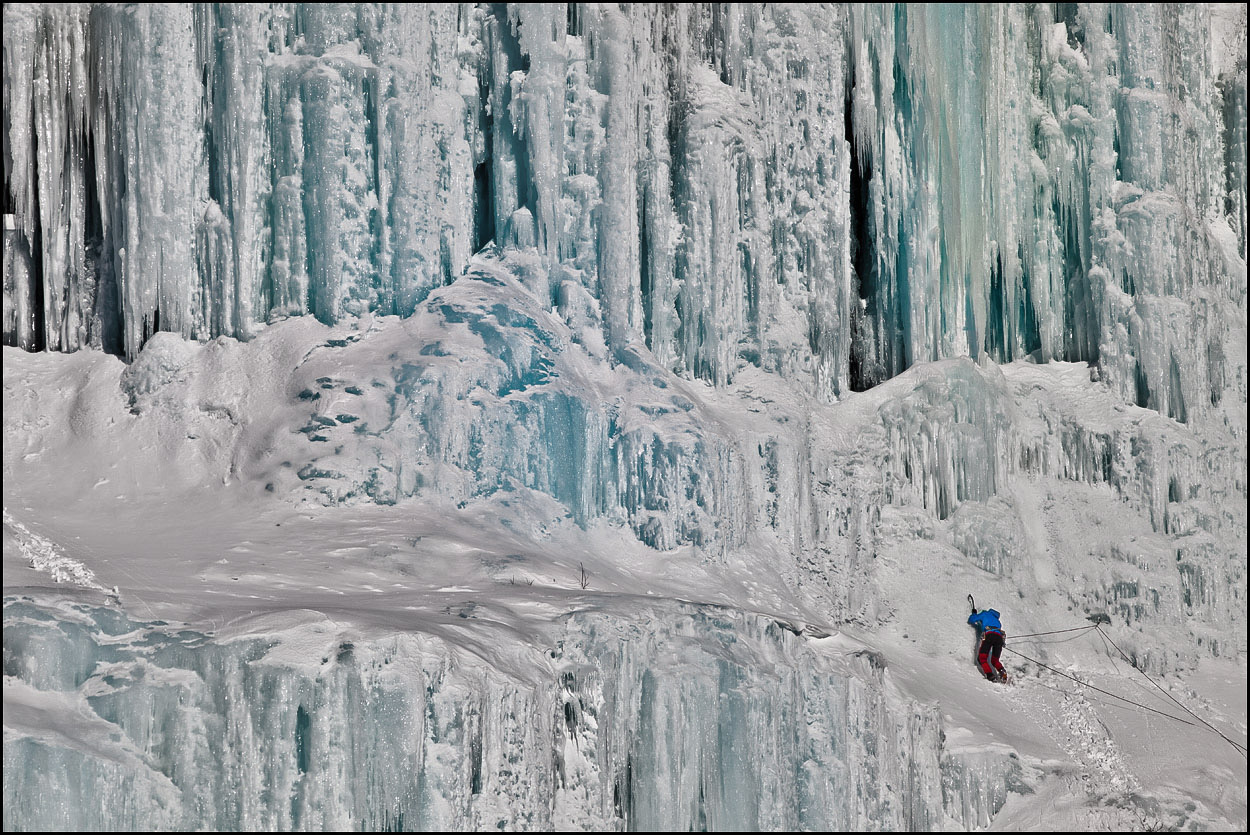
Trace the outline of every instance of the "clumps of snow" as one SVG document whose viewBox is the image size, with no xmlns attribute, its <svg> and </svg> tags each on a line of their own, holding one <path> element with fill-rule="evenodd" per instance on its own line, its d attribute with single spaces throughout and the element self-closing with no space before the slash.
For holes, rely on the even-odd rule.
<svg viewBox="0 0 1250 835">
<path fill-rule="evenodd" d="M 183 339 L 178 334 L 167 332 L 158 332 L 148 341 L 134 362 L 125 369 L 121 376 L 121 386 L 129 401 L 132 411 L 141 412 L 147 397 L 164 389 L 172 384 L 185 381 L 189 375 L 189 370 L 198 350 L 198 346 Z"/>
<path fill-rule="evenodd" d="M 108 593 L 106 589 L 96 582 L 94 572 L 82 563 L 69 557 L 51 541 L 31 531 L 13 517 L 6 507 L 3 511 L 3 534 L 5 551 L 16 548 L 32 569 L 49 574 L 55 583 L 70 583 Z M 116 587 L 112 592 L 116 596 Z"/>
</svg>

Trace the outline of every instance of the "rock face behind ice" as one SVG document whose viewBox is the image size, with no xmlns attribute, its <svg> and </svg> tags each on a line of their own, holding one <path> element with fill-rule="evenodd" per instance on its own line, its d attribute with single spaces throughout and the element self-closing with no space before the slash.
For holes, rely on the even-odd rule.
<svg viewBox="0 0 1250 835">
<path fill-rule="evenodd" d="M 264 638 L 218 641 L 160 624 L 127 621 L 113 610 L 83 607 L 50 612 L 28 601 L 6 600 L 4 828 L 279 830 L 641 829 L 654 831 L 743 829 L 925 830 L 984 825 L 1005 800 L 1005 792 L 985 791 L 980 782 L 1003 787 L 1020 766 L 1008 756 L 944 752 L 937 711 L 886 694 L 882 669 L 854 645 L 798 638 L 771 621 L 718 608 L 658 602 L 628 623 L 605 614 L 571 614 L 551 626 L 550 648 L 520 677 L 428 635 L 361 640 L 314 622 Z M 59 709 L 76 718 L 58 731 L 45 715 Z"/>
</svg>

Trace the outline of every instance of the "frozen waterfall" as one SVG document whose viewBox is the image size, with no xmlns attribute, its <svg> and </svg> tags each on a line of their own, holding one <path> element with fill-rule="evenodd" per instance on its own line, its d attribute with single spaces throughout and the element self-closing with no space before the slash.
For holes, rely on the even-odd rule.
<svg viewBox="0 0 1250 835">
<path fill-rule="evenodd" d="M 799 381 L 825 400 L 879 383 L 918 362 L 962 355 L 1092 361 L 1124 397 L 1182 420 L 1219 399 L 1227 385 L 1224 357 L 1205 348 L 1227 334 L 1221 305 L 1244 303 L 1244 282 L 1230 258 L 1245 250 L 1245 59 L 1222 64 L 1212 56 L 1210 12 L 1202 4 L 981 6 L 601 6 L 8 5 L 4 13 L 6 235 L 4 336 L 7 344 L 61 350 L 98 347 L 133 358 L 155 331 L 243 338 L 274 317 L 311 313 L 327 323 L 368 311 L 406 316 L 435 288 L 455 280 L 482 246 L 537 249 L 553 301 L 568 280 L 596 298 L 595 324 L 614 351 L 643 341 L 666 367 L 723 385 L 748 363 Z"/>
<path fill-rule="evenodd" d="M 1206 4 L 7 4 L 3 5 L 4 713 L 4 829 L 629 829 L 924 830 L 985 828 L 1026 796 L 1073 798 L 1065 727 L 1113 734 L 1081 697 L 1032 692 L 1009 704 L 1014 737 L 957 709 L 965 625 L 948 617 L 975 583 L 1010 603 L 1017 634 L 1098 613 L 1137 671 L 1180 677 L 1214 662 L 1245 666 L 1247 543 L 1246 11 Z M 1103 809 L 1169 808 L 1194 827 L 1244 826 L 1244 806 L 1156 798 L 1107 765 L 1109 790 L 1073 802 Z M 1099 672 L 1106 656 L 1065 644 L 1041 649 L 1043 659 Z"/>
<path fill-rule="evenodd" d="M 371 641 L 350 640 L 327 621 L 311 621 L 294 647 L 287 636 L 219 641 L 160 623 L 131 622 L 110 610 L 78 607 L 53 613 L 21 601 L 6 603 L 6 675 L 20 677 L 20 692 L 6 699 L 6 727 L 20 731 L 5 741 L 4 825 L 31 829 L 394 830 L 525 829 L 669 830 L 922 829 L 984 825 L 1002 804 L 1006 793 L 985 788 L 1018 777 L 1020 765 L 1007 755 L 944 749 L 935 712 L 887 693 L 874 652 L 829 638 L 834 650 L 815 650 L 776 623 L 712 607 L 651 605 L 629 624 L 586 612 L 552 624 L 553 651 L 530 660 L 538 676 L 516 678 L 457 652 L 435 636 L 403 636 Z M 43 729 L 40 717 L 63 703 L 91 717 L 89 730 L 72 743 Z M 60 701 L 49 706 L 36 695 L 50 691 Z"/>
</svg>

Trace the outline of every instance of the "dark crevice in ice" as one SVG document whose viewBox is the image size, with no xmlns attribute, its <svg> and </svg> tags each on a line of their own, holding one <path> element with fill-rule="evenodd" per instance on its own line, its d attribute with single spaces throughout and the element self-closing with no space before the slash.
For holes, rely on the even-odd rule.
<svg viewBox="0 0 1250 835">
<path fill-rule="evenodd" d="M 311 726 L 311 717 L 303 705 L 299 705 L 297 709 L 295 732 L 295 742 L 298 771 L 302 774 L 308 772 L 311 766 L 310 734 Z"/>
<path fill-rule="evenodd" d="M 1221 131 L 1225 156 L 1224 165 L 1225 198 L 1224 203 L 1226 214 L 1239 220 L 1235 227 L 1238 232 L 1239 243 L 1243 251 L 1246 247 L 1247 189 L 1247 91 L 1244 70 L 1240 73 L 1230 73 L 1222 74 L 1216 85 L 1221 97 L 1223 122 Z"/>
<path fill-rule="evenodd" d="M 31 314 L 33 321 L 28 349 L 37 352 L 45 350 L 48 344 L 44 301 L 45 293 L 43 267 L 43 232 L 37 205 L 34 217 L 27 219 L 33 229 L 29 237 L 30 257 Z M 37 201 L 40 194 L 40 166 L 36 164 L 30 167 L 31 191 Z M 40 131 L 31 130 L 31 159 L 37 161 L 39 157 L 39 145 Z M 31 124 L 38 124 L 35 112 L 35 97 L 31 96 Z"/>
<path fill-rule="evenodd" d="M 850 245 L 853 283 L 856 293 L 852 300 L 851 321 L 851 348 L 849 362 L 850 388 L 854 391 L 863 391 L 883 381 L 886 376 L 879 359 L 878 336 L 875 325 L 877 320 L 876 253 L 872 226 L 869 186 L 873 173 L 871 160 L 858 148 L 853 127 L 853 94 L 855 81 L 853 77 L 845 98 L 845 136 L 850 146 Z"/>
<path fill-rule="evenodd" d="M 533 210 L 535 199 L 529 156 L 525 141 L 517 138 L 510 120 L 505 117 L 494 119 L 492 127 L 496 140 L 509 145 L 516 164 L 517 206 L 507 208 L 508 213 L 526 206 Z M 522 53 L 519 35 L 513 30 L 506 3 L 492 3 L 489 12 L 495 18 L 498 50 L 490 56 L 492 61 L 503 61 L 506 70 L 501 76 L 508 79 L 514 71 L 528 71 L 529 56 Z M 516 105 L 511 100 L 511 87 L 504 83 L 497 91 L 501 100 L 492 102 L 492 111 L 508 115 Z M 496 223 L 497 228 L 507 221 L 508 217 L 497 217 Z"/>
<path fill-rule="evenodd" d="M 1024 355 L 1035 356 L 1042 346 L 1037 314 L 1032 295 L 1032 282 L 1023 253 L 1023 244 L 1020 244 L 1020 260 L 1022 271 L 1021 279 L 1022 297 L 1019 301 L 1017 327 L 1022 340 Z"/>
<path fill-rule="evenodd" d="M 1168 415 L 1181 423 L 1187 423 L 1187 411 L 1182 390 L 1180 370 L 1175 354 L 1170 356 L 1170 369 Z"/>
<path fill-rule="evenodd" d="M 1003 282 L 1003 265 L 1001 252 L 996 254 L 991 264 L 989 300 L 988 305 L 984 349 L 991 358 L 1000 363 L 1008 361 L 1010 352 L 1006 327 L 1008 317 L 1006 306 Z"/>
<path fill-rule="evenodd" d="M 1064 296 L 1064 338 L 1063 357 L 1065 361 L 1098 364 L 1100 357 L 1100 327 L 1098 321 L 1098 307 L 1093 295 L 1093 289 L 1084 261 L 1081 244 L 1081 233 L 1075 211 L 1067 211 L 1056 201 L 1054 211 L 1062 226 L 1063 270 L 1065 291 Z"/>
<path fill-rule="evenodd" d="M 643 186 L 640 190 L 638 206 L 640 286 L 640 293 L 643 315 L 643 328 L 645 343 L 648 349 L 654 350 L 653 337 L 652 291 L 653 285 L 650 238 L 648 227 L 648 205 L 649 187 Z"/>
<path fill-rule="evenodd" d="M 1066 37 L 1069 47 L 1075 50 L 1083 49 L 1085 41 L 1085 29 L 1079 13 L 1079 4 L 1073 3 L 1056 3 L 1054 7 L 1054 14 L 1053 19 L 1055 23 L 1064 23 L 1066 28 Z"/>
<path fill-rule="evenodd" d="M 475 254 L 496 238 L 493 208 L 492 158 L 488 155 L 483 161 L 476 166 L 474 177 L 474 237 L 472 249 Z"/>
<path fill-rule="evenodd" d="M 1145 408 L 1149 408 L 1150 400 L 1150 391 L 1148 382 L 1146 376 L 1139 360 L 1135 364 L 1135 404 L 1140 407 Z"/>
<path fill-rule="evenodd" d="M 685 99 L 685 81 L 676 62 L 671 62 L 667 68 L 667 82 L 671 92 L 667 117 L 666 134 L 669 152 L 668 181 L 669 197 L 673 213 L 683 221 L 688 212 L 684 196 L 687 158 L 686 150 L 688 129 L 685 116 L 691 106 Z M 676 345 L 688 345 L 687 334 L 693 314 L 687 309 L 688 297 L 683 291 L 673 299 L 674 323 L 674 341 Z M 688 272 L 688 243 L 684 241 L 676 245 L 673 255 L 673 284 L 678 287 L 684 286 Z M 692 370 L 695 361 L 693 357 L 687 360 Z"/>
<path fill-rule="evenodd" d="M 477 74 L 479 104 L 477 116 L 482 135 L 488 138 L 484 145 L 484 157 L 475 165 L 474 174 L 473 214 L 474 220 L 472 250 L 475 254 L 495 240 L 496 232 L 494 209 L 494 161 L 492 153 L 492 143 L 489 139 L 493 135 L 494 123 L 494 108 L 490 107 L 491 81 L 489 72 L 485 66 L 479 66 Z"/>
<path fill-rule="evenodd" d="M 103 213 L 97 187 L 97 170 L 94 136 L 89 132 L 84 136 L 83 145 L 85 200 L 84 236 L 87 268 L 95 277 L 94 313 L 98 320 L 100 331 L 100 347 L 106 353 L 123 356 L 125 351 L 124 344 L 120 289 L 113 265 L 113 259 L 105 240 Z"/>
</svg>

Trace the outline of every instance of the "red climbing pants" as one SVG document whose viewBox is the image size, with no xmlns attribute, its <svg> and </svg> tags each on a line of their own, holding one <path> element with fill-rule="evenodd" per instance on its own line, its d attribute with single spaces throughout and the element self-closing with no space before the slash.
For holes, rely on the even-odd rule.
<svg viewBox="0 0 1250 835">
<path fill-rule="evenodd" d="M 988 631 L 983 634 L 978 653 L 978 663 L 984 675 L 989 679 L 994 680 L 994 669 L 1003 677 L 1006 678 L 1006 672 L 999 658 L 1004 645 L 1005 635 L 1000 631 Z"/>
</svg>

